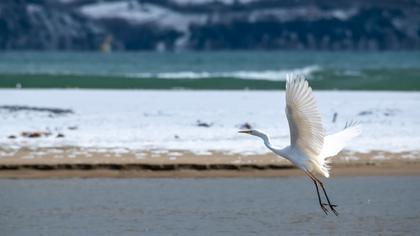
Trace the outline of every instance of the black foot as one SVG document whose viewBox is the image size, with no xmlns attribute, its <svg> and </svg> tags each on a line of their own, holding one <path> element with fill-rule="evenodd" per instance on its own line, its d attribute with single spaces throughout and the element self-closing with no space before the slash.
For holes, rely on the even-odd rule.
<svg viewBox="0 0 420 236">
<path fill-rule="evenodd" d="M 334 209 L 338 206 L 334 204 L 329 205 L 331 204 L 322 203 L 321 205 L 321 209 L 325 212 L 324 213 L 328 214 L 329 211 L 328 211 L 327 207 L 329 207 L 333 213 L 337 216 L 340 214 Z"/>
<path fill-rule="evenodd" d="M 335 207 L 338 207 L 335 205 L 330 205 L 330 208 L 337 217 L 339 215 L 337 211 L 336 212 Z"/>
<path fill-rule="evenodd" d="M 327 208 L 325 207 L 329 205 L 327 204 L 321 203 L 323 204 L 320 204 L 321 209 L 323 210 L 326 215 L 328 215 L 328 211 L 329 212 Z"/>
</svg>

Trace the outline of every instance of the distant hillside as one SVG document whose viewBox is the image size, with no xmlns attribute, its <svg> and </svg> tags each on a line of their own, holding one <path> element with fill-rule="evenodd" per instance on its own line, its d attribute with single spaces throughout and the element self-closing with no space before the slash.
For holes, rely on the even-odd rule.
<svg viewBox="0 0 420 236">
<path fill-rule="evenodd" d="M 381 50 L 420 49 L 420 2 L 412 0 L 356 0 L 352 1 L 338 0 L 304 0 L 298 1 L 286 0 L 282 1 L 272 0 L 114 0 L 107 1 L 93 0 L 2 0 L 0 4 L 0 49 L 7 50 L 33 49 L 38 50 L 149 50 L 213 50 L 236 49 L 240 50 L 255 49 L 298 49 L 321 50 Z"/>
</svg>

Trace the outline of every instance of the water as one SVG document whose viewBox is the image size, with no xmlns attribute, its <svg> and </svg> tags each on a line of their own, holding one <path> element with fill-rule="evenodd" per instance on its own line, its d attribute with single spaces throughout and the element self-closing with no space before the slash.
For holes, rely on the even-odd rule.
<svg viewBox="0 0 420 236">
<path fill-rule="evenodd" d="M 63 74 L 118 75 L 145 73 L 157 74 L 164 72 L 180 72 L 184 71 L 197 72 L 210 72 L 259 71 L 296 69 L 311 66 L 317 66 L 330 69 L 356 69 L 413 68 L 420 68 L 420 52 L 318 52 L 304 51 L 300 52 L 292 51 L 255 51 L 227 52 L 193 52 L 171 53 L 141 52 L 135 53 L 131 52 L 106 54 L 91 52 L 4 52 L 0 54 L 0 74 L 14 73 Z"/>
<path fill-rule="evenodd" d="M 281 89 L 287 73 L 292 72 L 304 73 L 309 79 L 315 79 L 313 87 L 324 89 L 413 90 L 420 90 L 420 52 L 334 52 L 254 51 L 252 52 L 193 52 L 171 53 L 142 52 L 138 53 L 117 53 L 105 54 L 89 52 L 4 52 L 0 54 L 0 87 L 16 87 L 16 83 L 24 87 L 61 88 L 65 87 L 94 88 L 122 88 L 167 89 L 181 88 L 194 89 Z"/>
<path fill-rule="evenodd" d="M 339 177 L 326 181 L 327 190 L 334 202 L 339 205 L 340 216 L 325 216 L 317 205 L 314 187 L 310 181 L 301 177 L 261 179 L 100 179 L 34 180 L 0 180 L 0 227 L 2 235 L 167 235 L 416 235 L 420 229 L 420 176 L 413 177 Z"/>
</svg>

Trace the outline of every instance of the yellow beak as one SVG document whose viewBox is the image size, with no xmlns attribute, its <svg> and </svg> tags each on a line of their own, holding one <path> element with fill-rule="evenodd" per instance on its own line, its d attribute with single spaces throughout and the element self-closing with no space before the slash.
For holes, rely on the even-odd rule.
<svg viewBox="0 0 420 236">
<path fill-rule="evenodd" d="M 238 131 L 238 133 L 240 133 L 251 134 L 251 130 L 242 130 Z"/>
</svg>

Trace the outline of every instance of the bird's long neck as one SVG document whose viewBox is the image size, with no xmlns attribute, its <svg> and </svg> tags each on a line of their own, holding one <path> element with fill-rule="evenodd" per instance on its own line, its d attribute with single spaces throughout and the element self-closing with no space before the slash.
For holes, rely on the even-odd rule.
<svg viewBox="0 0 420 236">
<path fill-rule="evenodd" d="M 268 148 L 271 149 L 273 148 L 271 143 L 270 138 L 267 134 L 261 133 L 257 136 L 259 137 L 264 141 L 264 145 Z"/>
<path fill-rule="evenodd" d="M 264 145 L 269 149 L 273 151 L 275 150 L 273 149 L 278 149 L 274 147 L 271 143 L 270 137 L 266 134 L 265 133 L 261 133 L 257 136 L 259 137 L 264 141 Z"/>
<path fill-rule="evenodd" d="M 264 141 L 264 145 L 269 149 L 275 153 L 286 158 L 287 154 L 285 150 L 286 149 L 282 149 L 278 147 L 274 147 L 271 143 L 270 138 L 267 134 L 263 133 L 261 133 L 257 136 L 259 137 Z"/>
</svg>

